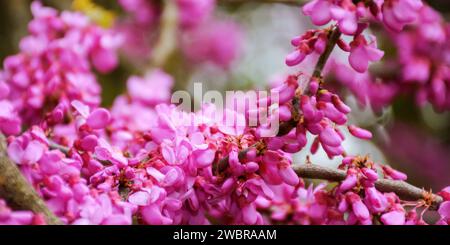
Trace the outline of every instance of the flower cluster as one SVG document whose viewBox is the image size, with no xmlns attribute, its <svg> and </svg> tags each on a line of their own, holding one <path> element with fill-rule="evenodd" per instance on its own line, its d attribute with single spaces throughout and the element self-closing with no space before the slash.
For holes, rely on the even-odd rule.
<svg viewBox="0 0 450 245">
<path fill-rule="evenodd" d="M 347 35 L 354 35 L 362 30 L 359 29 L 365 26 L 369 20 L 373 19 L 381 22 L 394 31 L 401 31 L 406 25 L 416 21 L 419 11 L 423 5 L 422 0 L 383 0 L 377 1 L 373 0 L 365 1 L 337 0 L 339 1 L 329 0 L 314 0 L 304 5 L 303 10 L 304 14 L 311 17 L 313 24 L 320 26 L 329 23 L 331 20 L 336 21 L 341 32 Z"/>
<path fill-rule="evenodd" d="M 350 51 L 349 62 L 354 71 L 344 64 L 334 62 L 328 66 L 329 73 L 333 74 L 335 79 L 353 92 L 362 104 L 370 103 L 375 110 L 379 110 L 383 107 L 389 105 L 397 96 L 408 93 L 413 95 L 417 104 L 422 106 L 428 102 L 432 104 L 436 110 L 441 111 L 448 110 L 450 104 L 448 87 L 449 75 L 449 47 L 448 43 L 449 31 L 448 24 L 439 13 L 425 4 L 419 4 L 420 1 L 397 1 L 388 4 L 393 8 L 390 15 L 387 7 L 383 8 L 384 17 L 386 25 L 390 27 L 379 33 L 384 35 L 387 40 L 391 41 L 396 52 L 387 56 L 385 62 L 371 72 L 367 71 L 367 65 L 369 61 L 375 61 L 380 59 L 383 53 L 375 48 L 375 38 L 370 41 L 372 48 L 356 44 L 368 42 L 359 38 L 350 43 L 350 47 L 343 46 L 340 39 L 338 43 L 339 47 Z M 400 32 L 402 25 L 393 23 L 392 19 L 406 13 L 405 19 L 415 20 L 407 25 L 409 27 Z M 356 46 L 369 48 L 364 51 L 360 48 L 356 50 Z M 402 6 L 402 12 L 394 6 Z M 299 51 L 304 49 L 297 45 Z"/>
<path fill-rule="evenodd" d="M 121 200 L 120 195 L 116 192 L 106 191 L 90 188 L 89 184 L 83 176 L 89 176 L 90 173 L 97 171 L 103 167 L 100 162 L 88 159 L 79 152 L 73 151 L 67 156 L 59 150 L 52 150 L 50 146 L 51 142 L 39 127 L 35 127 L 18 137 L 9 137 L 8 156 L 19 165 L 20 169 L 29 182 L 31 183 L 46 202 L 48 207 L 66 224 L 131 224 L 131 219 L 132 207 Z M 86 136 L 81 140 L 80 149 L 87 149 L 98 143 L 92 137 Z M 87 128 L 98 128 L 99 124 L 94 122 L 93 126 L 89 121 L 95 117 L 99 118 L 100 111 L 94 111 L 86 124 Z"/>
<path fill-rule="evenodd" d="M 294 187 L 285 185 L 271 186 L 275 193 L 276 198 L 272 200 L 261 198 L 257 200 L 258 209 L 269 212 L 268 221 L 283 224 L 298 224 L 307 225 L 311 224 L 322 225 L 353 225 L 357 224 L 366 225 L 374 224 L 395 225 L 412 225 L 427 224 L 423 219 L 424 210 L 419 211 L 420 205 L 409 208 L 395 193 L 379 191 L 375 185 L 375 181 L 385 178 L 401 180 L 407 178 L 404 174 L 396 170 L 386 170 L 386 166 L 380 166 L 371 161 L 366 157 L 345 157 L 339 168 L 346 170 L 346 178 L 332 189 L 328 189 L 322 183 L 314 188 L 311 184 L 307 189 L 304 184 Z M 444 202 L 439 210 L 441 217 L 440 224 L 446 224 L 448 217 L 448 202 Z M 381 167 L 384 171 L 382 178 L 378 171 Z M 448 187 L 441 192 L 444 196 L 448 191 Z"/>
<path fill-rule="evenodd" d="M 335 1 L 327 0 L 315 0 L 306 4 L 303 8 L 303 13 L 311 18 L 313 24 L 321 26 L 327 24 L 332 20 L 336 22 L 336 26 L 340 33 L 354 37 L 352 41 L 348 44 L 342 39 L 337 40 L 338 45 L 344 52 L 350 52 L 349 59 L 350 66 L 358 72 L 362 73 L 366 72 L 368 68 L 369 62 L 379 61 L 385 53 L 377 48 L 375 36 L 365 37 L 363 33 L 369 26 L 370 21 L 382 21 L 389 29 L 397 32 L 403 29 L 406 24 L 410 24 L 417 20 L 423 5 L 421 0 L 354 1 L 346 0 Z M 331 29 L 313 30 L 294 38 L 291 43 L 297 49 L 286 57 L 286 64 L 290 66 L 296 65 L 303 61 L 306 56 L 312 53 L 316 53 L 320 54 L 324 52 L 327 41 L 331 36 Z"/>
<path fill-rule="evenodd" d="M 398 70 L 392 77 L 386 79 L 385 83 L 393 83 L 400 87 L 399 92 L 415 90 L 416 100 L 418 105 L 423 105 L 428 101 L 439 111 L 450 109 L 449 83 L 450 79 L 449 67 L 450 63 L 449 57 L 450 51 L 450 46 L 448 41 L 450 36 L 449 24 L 444 21 L 440 14 L 428 6 L 424 6 L 419 12 L 418 23 L 407 31 L 398 33 L 388 33 L 387 35 L 393 42 L 398 51 L 394 61 Z"/>
<path fill-rule="evenodd" d="M 3 69 L 0 74 L 0 100 L 2 104 L 0 111 L 1 131 L 7 134 L 17 134 L 20 130 L 20 121 L 16 115 L 20 116 L 22 123 L 29 126 L 40 122 L 50 110 L 60 103 L 67 103 L 75 99 L 80 100 L 91 106 L 97 106 L 100 102 L 100 93 L 101 89 L 91 69 L 93 65 L 99 72 L 109 72 L 116 66 L 118 61 L 114 51 L 121 40 L 110 32 L 90 23 L 88 18 L 78 13 L 64 12 L 59 15 L 56 10 L 42 6 L 40 2 L 33 2 L 32 11 L 34 18 L 29 24 L 30 35 L 22 39 L 20 46 L 20 53 L 9 57 L 5 59 Z M 62 114 L 52 115 L 62 121 Z"/>
</svg>

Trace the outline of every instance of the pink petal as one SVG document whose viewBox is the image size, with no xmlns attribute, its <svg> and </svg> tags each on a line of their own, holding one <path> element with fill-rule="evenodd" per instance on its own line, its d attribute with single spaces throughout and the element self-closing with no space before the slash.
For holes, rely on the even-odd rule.
<svg viewBox="0 0 450 245">
<path fill-rule="evenodd" d="M 194 157 L 198 168 L 203 168 L 207 167 L 211 165 L 215 157 L 215 151 L 210 149 L 206 149 L 208 150 L 198 150 L 193 153 L 193 155 Z"/>
<path fill-rule="evenodd" d="M 290 66 L 294 66 L 300 63 L 305 59 L 306 55 L 302 52 L 300 50 L 296 50 L 294 51 L 288 55 L 286 57 L 285 61 L 286 65 Z"/>
<path fill-rule="evenodd" d="M 97 136 L 93 135 L 89 135 L 85 137 L 84 137 L 81 142 L 81 147 L 86 151 L 94 151 L 94 150 L 98 143 L 98 139 Z"/>
<path fill-rule="evenodd" d="M 157 205 L 151 205 L 143 208 L 141 212 L 143 220 L 148 224 L 153 225 L 168 225 L 172 224 L 173 220 L 162 215 L 161 211 Z"/>
<path fill-rule="evenodd" d="M 176 159 L 174 150 L 170 147 L 165 144 L 162 146 L 161 147 L 161 151 L 162 155 L 167 162 L 168 163 L 171 165 L 174 165 L 176 163 Z"/>
<path fill-rule="evenodd" d="M 45 146 L 40 143 L 36 141 L 31 141 L 26 148 L 26 149 L 23 156 L 23 162 L 30 163 L 36 163 L 42 156 L 45 150 Z"/>
<path fill-rule="evenodd" d="M 311 16 L 311 19 L 314 25 L 324 25 L 328 23 L 331 19 L 330 8 L 330 3 L 327 1 L 321 0 L 317 0 L 319 1 L 314 1 L 310 3 L 305 5 L 303 8 L 303 12 L 307 15 Z"/>
<path fill-rule="evenodd" d="M 131 218 L 124 215 L 116 214 L 115 214 L 105 218 L 102 223 L 102 225 L 131 225 Z"/>
<path fill-rule="evenodd" d="M 102 73 L 107 73 L 113 70 L 118 64 L 118 58 L 114 51 L 109 49 L 99 48 L 94 51 L 92 55 L 92 62 L 95 68 Z"/>
<path fill-rule="evenodd" d="M 404 225 L 405 221 L 405 213 L 400 211 L 392 211 L 387 213 L 386 213 L 381 216 L 381 221 L 386 225 Z"/>
<path fill-rule="evenodd" d="M 339 187 L 339 190 L 343 192 L 347 191 L 353 188 L 357 183 L 357 176 L 355 174 L 351 174 L 346 177 L 346 178 L 341 184 Z"/>
<path fill-rule="evenodd" d="M 77 100 L 75 100 L 71 102 L 71 104 L 79 114 L 85 118 L 87 118 L 89 116 L 89 112 L 90 110 L 88 106 Z"/>
<path fill-rule="evenodd" d="M 352 49 L 349 56 L 349 60 L 350 64 L 356 71 L 360 73 L 364 73 L 368 68 L 368 63 L 369 61 L 366 52 L 365 48 L 363 46 L 359 46 L 357 47 Z"/>
<path fill-rule="evenodd" d="M 7 149 L 8 155 L 15 163 L 20 164 L 22 163 L 22 159 L 24 152 L 22 148 L 18 142 L 17 141 L 13 141 L 8 147 L 8 151 Z"/>
<path fill-rule="evenodd" d="M 366 53 L 368 57 L 369 60 L 373 62 L 378 61 L 384 56 L 384 51 L 377 49 L 378 48 L 368 46 L 366 49 Z"/>
<path fill-rule="evenodd" d="M 368 209 L 367 208 L 361 200 L 360 200 L 353 203 L 352 204 L 352 208 L 355 215 L 359 220 L 366 220 L 370 218 L 370 214 Z"/>
<path fill-rule="evenodd" d="M 285 167 L 281 167 L 279 170 L 279 173 L 281 177 L 285 183 L 292 186 L 296 186 L 299 182 L 299 178 L 297 174 L 295 172 L 290 165 L 289 165 Z"/>
<path fill-rule="evenodd" d="M 443 202 L 440 206 L 438 212 L 440 215 L 442 219 L 450 219 L 450 201 L 445 201 L 447 202 Z"/>
<path fill-rule="evenodd" d="M 248 225 L 252 225 L 256 223 L 258 217 L 258 213 L 253 205 L 247 205 L 242 208 L 242 212 L 243 218 L 244 223 Z"/>
<path fill-rule="evenodd" d="M 341 145 L 342 141 L 340 137 L 336 131 L 331 127 L 327 127 L 320 133 L 319 137 L 321 142 L 328 145 L 333 147 L 337 147 Z"/>
<path fill-rule="evenodd" d="M 360 128 L 353 125 L 349 125 L 351 126 L 348 126 L 349 132 L 354 136 L 361 139 L 365 139 L 368 140 L 372 138 L 372 133 L 370 131 L 363 129 Z"/>
<path fill-rule="evenodd" d="M 147 206 L 150 202 L 150 195 L 148 192 L 144 191 L 139 191 L 132 194 L 128 197 L 128 201 L 133 204 L 140 206 Z"/>
<path fill-rule="evenodd" d="M 87 124 L 93 129 L 101 129 L 106 127 L 106 126 L 109 122 L 111 117 L 109 112 L 105 109 L 103 108 L 100 108 L 96 109 L 91 113 L 87 119 Z"/>
</svg>

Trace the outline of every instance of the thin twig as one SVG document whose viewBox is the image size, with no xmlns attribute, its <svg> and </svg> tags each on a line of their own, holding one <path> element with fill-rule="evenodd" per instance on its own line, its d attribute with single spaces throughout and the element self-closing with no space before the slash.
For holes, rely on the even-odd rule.
<svg viewBox="0 0 450 245">
<path fill-rule="evenodd" d="M 27 181 L 21 173 L 14 162 L 9 159 L 7 153 L 6 138 L 0 133 L 0 197 L 5 199 L 10 206 L 19 210 L 29 210 L 35 213 L 39 213 L 45 216 L 48 225 L 62 225 L 62 223 L 48 208 L 44 202 L 33 188 Z"/>
</svg>

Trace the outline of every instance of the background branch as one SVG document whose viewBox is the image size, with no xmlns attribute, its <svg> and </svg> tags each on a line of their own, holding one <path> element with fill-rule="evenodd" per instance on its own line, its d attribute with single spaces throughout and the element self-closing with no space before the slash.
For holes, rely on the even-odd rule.
<svg viewBox="0 0 450 245">
<path fill-rule="evenodd" d="M 45 216 L 48 225 L 62 225 L 62 223 L 48 208 L 45 203 L 21 173 L 14 162 L 13 162 L 8 158 L 7 153 L 6 138 L 0 133 L 0 197 L 5 199 L 12 208 L 20 210 L 29 210 L 35 213 L 39 213 Z"/>
<path fill-rule="evenodd" d="M 174 51 L 176 47 L 177 41 L 178 19 L 178 12 L 176 2 L 172 0 L 164 0 L 163 5 L 163 10 L 161 18 L 159 39 L 156 44 L 152 53 L 151 62 L 151 67 L 159 67 L 163 66 Z"/>
</svg>

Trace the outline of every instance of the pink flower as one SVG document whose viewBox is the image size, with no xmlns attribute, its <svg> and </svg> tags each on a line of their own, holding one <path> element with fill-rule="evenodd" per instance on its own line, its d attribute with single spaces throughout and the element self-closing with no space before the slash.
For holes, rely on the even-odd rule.
<svg viewBox="0 0 450 245">
<path fill-rule="evenodd" d="M 446 201 L 442 203 L 441 204 L 439 208 L 438 212 L 442 221 L 446 222 L 447 224 L 450 223 L 450 201 Z"/>
<path fill-rule="evenodd" d="M 449 186 L 445 188 L 438 193 L 439 195 L 443 197 L 445 201 L 450 201 L 450 186 Z"/>
<path fill-rule="evenodd" d="M 342 140 L 338 133 L 336 132 L 334 128 L 330 127 L 326 127 L 320 134 L 319 137 L 322 144 L 325 144 L 334 147 L 340 146 L 342 142 Z"/>
<path fill-rule="evenodd" d="M 359 221 L 363 222 L 369 220 L 371 216 L 369 210 L 368 210 L 366 205 L 363 203 L 358 195 L 351 192 L 347 194 L 347 201 L 351 204 L 353 213 Z"/>
<path fill-rule="evenodd" d="M 179 10 L 180 24 L 182 28 L 194 28 L 209 18 L 213 11 L 215 6 L 215 0 L 176 0 Z"/>
<path fill-rule="evenodd" d="M 370 187 L 365 189 L 365 195 L 366 193 L 365 202 L 369 208 L 372 212 L 380 213 L 384 211 L 388 208 L 388 204 L 387 199 L 383 194 L 378 191 L 373 187 Z"/>
<path fill-rule="evenodd" d="M 407 179 L 407 175 L 403 173 L 388 166 L 384 165 L 383 164 L 382 168 L 385 175 L 386 176 L 395 180 L 401 180 L 403 181 Z"/>
<path fill-rule="evenodd" d="M 161 209 L 156 204 L 152 204 L 143 208 L 141 212 L 143 220 L 148 224 L 153 225 L 169 225 L 173 223 L 173 220 L 165 216 L 161 213 Z"/>
<path fill-rule="evenodd" d="M 304 5 L 302 10 L 305 15 L 310 16 L 313 23 L 313 24 L 318 25 L 325 25 L 332 19 L 330 10 L 332 5 L 329 0 L 313 0 Z"/>
<path fill-rule="evenodd" d="M 43 155 L 46 148 L 41 142 L 34 140 L 28 143 L 24 142 L 19 142 L 21 141 L 17 140 L 11 143 L 8 147 L 8 154 L 11 159 L 18 164 L 32 164 L 37 162 Z"/>
<path fill-rule="evenodd" d="M 85 124 L 91 128 L 92 129 L 96 130 L 105 128 L 110 121 L 111 117 L 109 111 L 103 108 L 99 108 L 95 109 L 91 112 L 90 113 L 90 108 L 82 103 L 82 102 L 76 100 L 71 103 L 71 104 L 80 115 L 81 117 L 81 124 Z"/>
<path fill-rule="evenodd" d="M 405 213 L 402 211 L 392 211 L 387 213 L 386 213 L 381 216 L 381 221 L 386 225 L 403 225 L 405 222 Z"/>
<path fill-rule="evenodd" d="M 345 179 L 341 184 L 339 187 L 339 189 L 341 192 L 345 192 L 351 189 L 356 186 L 358 179 L 356 174 L 354 173 L 349 173 Z"/>
<path fill-rule="evenodd" d="M 170 101 L 171 93 L 172 86 L 174 85 L 174 81 L 172 77 L 161 70 L 153 70 L 155 71 L 148 72 L 143 78 L 135 76 L 129 77 L 127 84 L 128 92 L 132 98 L 137 101 L 141 102 L 147 105 L 156 105 L 162 103 L 166 103 Z"/>
<path fill-rule="evenodd" d="M 182 52 L 191 62 L 198 63 L 211 63 L 226 69 L 229 68 L 239 55 L 241 50 L 241 45 L 243 38 L 243 34 L 240 27 L 234 22 L 226 20 L 213 20 L 207 22 L 196 28 L 185 33 L 182 40 Z"/>
<path fill-rule="evenodd" d="M 299 182 L 299 178 L 297 174 L 295 172 L 290 165 L 291 164 L 286 164 L 286 166 L 284 165 L 280 166 L 279 170 L 279 174 L 286 184 L 293 186 L 296 186 Z"/>
<path fill-rule="evenodd" d="M 358 21 L 357 14 L 355 10 L 350 10 L 339 7 L 332 7 L 331 10 L 331 14 L 333 18 L 334 19 L 338 21 L 338 26 L 340 31 L 343 33 L 347 35 L 354 35 L 356 32 L 358 28 Z"/>
<path fill-rule="evenodd" d="M 5 100 L 0 100 L 0 132 L 5 134 L 8 135 L 14 135 L 19 133 L 21 129 L 21 121 L 17 114 L 14 110 L 13 106 L 9 101 Z"/>
<path fill-rule="evenodd" d="M 363 73 L 368 69 L 369 62 L 379 61 L 383 56 L 384 52 L 376 48 L 376 41 L 375 37 L 371 36 L 371 41 L 369 44 L 366 40 L 362 35 L 358 35 L 351 44 L 351 49 L 349 57 L 349 61 L 351 66 L 358 72 Z"/>
<path fill-rule="evenodd" d="M 306 54 L 300 50 L 299 51 L 298 49 L 287 55 L 285 61 L 286 65 L 290 66 L 294 66 L 301 63 L 305 58 L 306 56 Z"/>
<path fill-rule="evenodd" d="M 383 22 L 390 28 L 395 31 L 401 31 L 404 26 L 415 21 L 418 15 L 420 9 L 422 8 L 423 4 L 421 0 L 385 0 L 382 7 L 383 17 Z"/>
<path fill-rule="evenodd" d="M 372 138 L 372 133 L 370 131 L 363 129 L 360 128 L 353 125 L 349 125 L 348 128 L 349 132 L 354 136 L 358 138 L 364 139 L 368 140 Z"/>
</svg>

